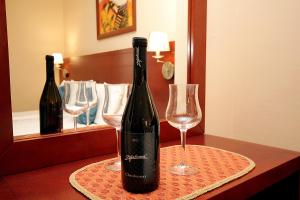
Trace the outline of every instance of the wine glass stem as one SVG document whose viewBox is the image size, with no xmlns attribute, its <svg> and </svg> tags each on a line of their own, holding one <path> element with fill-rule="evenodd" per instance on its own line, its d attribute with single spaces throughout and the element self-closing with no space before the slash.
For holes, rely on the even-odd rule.
<svg viewBox="0 0 300 200">
<path fill-rule="evenodd" d="M 180 128 L 181 143 L 182 149 L 183 149 L 181 158 L 181 162 L 180 165 L 185 165 L 185 160 L 186 144 L 186 132 L 188 131 L 181 129 Z"/>
<path fill-rule="evenodd" d="M 120 129 L 118 128 L 116 128 L 116 132 L 117 146 L 117 155 L 119 159 L 120 157 L 120 140 L 119 142 L 120 136 L 119 138 L 120 134 L 119 136 L 120 132 Z"/>
<path fill-rule="evenodd" d="M 75 116 L 73 117 L 74 121 L 74 129 L 76 132 L 77 128 L 77 117 Z"/>
<path fill-rule="evenodd" d="M 86 112 L 86 125 L 89 126 L 89 122 L 90 122 L 89 118 L 90 114 L 90 109 L 88 108 Z"/>
</svg>

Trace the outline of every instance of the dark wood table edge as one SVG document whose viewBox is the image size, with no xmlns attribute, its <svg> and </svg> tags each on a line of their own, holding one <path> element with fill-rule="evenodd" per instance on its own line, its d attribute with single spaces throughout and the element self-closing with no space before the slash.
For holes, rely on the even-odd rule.
<svg viewBox="0 0 300 200">
<path fill-rule="evenodd" d="M 250 197 L 254 196 L 258 193 L 263 191 L 269 188 L 273 185 L 293 175 L 298 176 L 300 181 L 300 157 L 298 157 L 286 163 L 278 166 L 269 171 L 266 171 L 250 179 L 242 180 L 247 178 L 247 174 L 239 178 L 240 179 L 239 184 L 235 184 L 234 186 L 231 186 L 227 189 L 213 196 L 209 193 L 206 194 L 212 197 L 207 199 L 220 200 L 226 199 L 226 197 L 235 196 L 236 199 L 246 199 Z M 285 172 L 287 168 L 290 171 Z M 259 186 L 256 185 L 259 181 Z M 223 188 L 217 188 L 216 191 L 219 189 Z M 300 186 L 298 186 L 298 187 L 300 191 Z M 226 184 L 230 185 L 231 183 Z M 236 182 L 232 182 L 233 184 Z M 237 181 L 239 180 L 234 180 Z"/>
<path fill-rule="evenodd" d="M 290 176 L 296 176 L 298 180 L 296 184 L 298 184 L 298 199 L 300 200 L 300 152 L 285 149 L 251 142 L 235 139 L 222 137 L 213 135 L 204 134 L 204 140 L 217 140 L 230 141 L 236 142 L 242 145 L 247 144 L 253 145 L 257 147 L 272 149 L 277 151 L 284 152 L 291 154 L 290 159 L 286 162 L 280 163 L 277 165 L 272 167 L 272 169 L 266 169 L 260 173 L 256 175 L 257 166 L 251 171 L 247 174 L 235 180 L 224 185 L 224 187 L 217 188 L 214 190 L 205 194 L 197 198 L 202 199 L 212 199 L 216 200 L 218 199 L 223 200 L 234 195 L 236 199 L 245 199 L 250 197 L 269 188 L 273 185 L 282 181 Z M 220 146 L 216 146 L 213 144 L 204 142 L 204 145 L 220 148 Z M 229 146 L 229 148 L 223 147 L 222 149 L 238 153 L 240 152 L 233 151 Z M 223 190 L 223 192 L 218 192 L 218 190 Z M 243 155 L 251 159 L 251 158 L 244 154 Z M 222 189 L 226 186 L 226 190 Z M 250 180 L 249 176 L 252 176 Z"/>
</svg>

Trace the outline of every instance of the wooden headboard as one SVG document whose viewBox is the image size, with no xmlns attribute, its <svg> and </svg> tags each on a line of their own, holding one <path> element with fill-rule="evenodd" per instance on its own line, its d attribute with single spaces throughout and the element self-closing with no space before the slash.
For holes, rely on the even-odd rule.
<svg viewBox="0 0 300 200">
<path fill-rule="evenodd" d="M 69 73 L 69 77 L 66 79 L 79 80 L 94 80 L 97 82 L 101 83 L 105 82 L 110 83 L 132 83 L 133 71 L 133 49 L 131 48 L 119 50 L 106 52 L 89 55 L 75 57 L 65 58 L 64 61 L 64 67 Z M 160 119 L 164 119 L 166 109 L 168 100 L 168 85 L 173 83 L 174 79 L 168 80 L 164 79 L 161 73 L 162 63 L 157 63 L 155 58 L 151 57 L 155 54 L 147 52 L 148 76 L 148 81 L 151 91 Z M 161 53 L 165 56 L 162 60 L 170 61 L 174 63 L 174 56 L 175 44 L 174 42 L 170 42 L 171 51 Z"/>
</svg>

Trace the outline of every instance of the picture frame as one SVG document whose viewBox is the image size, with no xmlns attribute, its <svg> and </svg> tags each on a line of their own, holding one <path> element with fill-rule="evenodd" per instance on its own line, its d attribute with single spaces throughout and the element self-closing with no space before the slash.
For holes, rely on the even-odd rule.
<svg viewBox="0 0 300 200">
<path fill-rule="evenodd" d="M 96 0 L 97 34 L 97 38 L 98 40 L 130 32 L 136 31 L 136 0 Z"/>
</svg>

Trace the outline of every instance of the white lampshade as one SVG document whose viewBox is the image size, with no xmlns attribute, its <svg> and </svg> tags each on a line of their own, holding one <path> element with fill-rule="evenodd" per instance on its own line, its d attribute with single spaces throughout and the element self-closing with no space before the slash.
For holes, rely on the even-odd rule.
<svg viewBox="0 0 300 200">
<path fill-rule="evenodd" d="M 64 62 L 63 61 L 63 57 L 61 53 L 53 53 L 52 56 L 54 56 L 54 64 L 63 64 Z"/>
<path fill-rule="evenodd" d="M 163 32 L 151 32 L 149 37 L 148 50 L 148 51 L 152 52 L 169 51 L 170 51 L 169 42 L 167 34 Z"/>
</svg>

